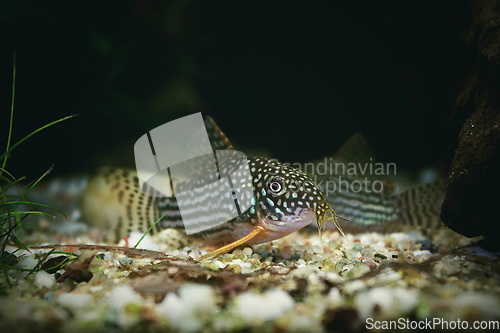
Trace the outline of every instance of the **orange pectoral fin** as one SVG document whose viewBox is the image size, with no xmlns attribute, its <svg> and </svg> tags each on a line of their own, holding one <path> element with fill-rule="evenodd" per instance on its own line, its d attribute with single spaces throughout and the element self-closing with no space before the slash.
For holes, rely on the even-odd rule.
<svg viewBox="0 0 500 333">
<path fill-rule="evenodd" d="M 215 256 L 225 253 L 238 246 L 250 240 L 256 236 L 264 230 L 262 227 L 258 226 L 256 227 L 255 227 L 253 231 L 244 237 L 238 240 L 224 246 L 218 249 L 208 253 L 198 258 L 198 261 L 203 261 Z"/>
</svg>

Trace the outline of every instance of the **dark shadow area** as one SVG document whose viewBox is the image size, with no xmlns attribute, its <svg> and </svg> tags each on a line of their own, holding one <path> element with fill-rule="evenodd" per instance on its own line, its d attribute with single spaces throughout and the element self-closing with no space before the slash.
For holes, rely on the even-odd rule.
<svg viewBox="0 0 500 333">
<path fill-rule="evenodd" d="M 40 126 L 67 115 L 79 113 L 78 117 L 44 131 L 14 151 L 6 167 L 16 176 L 37 177 L 54 164 L 53 175 L 89 171 L 101 165 L 134 166 L 133 144 L 145 132 L 171 120 L 200 111 L 212 116 L 237 148 L 250 155 L 264 153 L 286 161 L 303 162 L 332 155 L 351 134 L 360 131 L 365 135 L 381 159 L 415 170 L 427 165 L 435 165 L 447 171 L 457 145 L 457 136 L 467 115 L 454 113 L 454 102 L 462 81 L 470 72 L 475 60 L 475 52 L 460 41 L 461 32 L 469 26 L 470 10 L 468 1 L 442 1 L 430 5 L 422 1 L 358 2 L 352 5 L 341 4 L 275 5 L 229 3 L 219 4 L 197 1 L 139 1 L 70 3 L 61 1 L 49 2 L 4 0 L 0 4 L 0 26 L 2 45 L 0 53 L 0 147 L 5 147 L 8 125 L 12 78 L 12 55 L 17 48 L 17 79 L 13 142 Z"/>
</svg>

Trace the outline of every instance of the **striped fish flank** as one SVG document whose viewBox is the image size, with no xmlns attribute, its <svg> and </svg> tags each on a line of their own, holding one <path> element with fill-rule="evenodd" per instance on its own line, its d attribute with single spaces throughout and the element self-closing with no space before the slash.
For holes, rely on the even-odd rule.
<svg viewBox="0 0 500 333">
<path fill-rule="evenodd" d="M 373 151 L 366 140 L 360 133 L 356 133 L 346 142 L 332 158 L 326 160 L 324 169 L 329 170 L 328 174 L 314 174 L 320 161 L 316 162 L 310 175 L 326 195 L 326 199 L 339 216 L 356 223 L 343 224 L 351 228 L 376 226 L 379 230 L 387 226 L 391 230 L 396 230 L 398 225 L 409 225 L 421 228 L 439 228 L 444 226 L 440 219 L 441 204 L 445 196 L 445 186 L 443 180 L 410 189 L 400 193 L 395 193 L 395 184 L 374 175 L 350 174 L 344 169 L 336 166 L 355 165 L 366 166 L 376 161 Z M 359 191 L 354 185 L 362 184 Z M 335 188 L 334 192 L 328 191 L 331 187 Z"/>
</svg>

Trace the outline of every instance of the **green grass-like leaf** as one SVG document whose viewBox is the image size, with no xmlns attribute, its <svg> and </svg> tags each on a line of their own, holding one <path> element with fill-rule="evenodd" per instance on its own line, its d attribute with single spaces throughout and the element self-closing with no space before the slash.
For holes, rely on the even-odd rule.
<svg viewBox="0 0 500 333">
<path fill-rule="evenodd" d="M 11 107 L 10 120 L 8 137 L 7 144 L 6 153 L 4 156 L 0 157 L 0 159 L 3 158 L 3 162 L 2 167 L 0 171 L 0 176 L 1 176 L 5 167 L 7 160 L 7 153 L 10 149 L 10 144 L 12 132 L 13 122 L 14 103 L 15 97 L 14 99 L 15 93 L 15 89 L 16 67 L 16 52 L 14 49 L 13 66 L 13 79 L 12 90 Z"/>
<path fill-rule="evenodd" d="M 66 216 L 63 212 L 51 206 L 33 202 L 26 200 L 27 196 L 33 189 L 52 169 L 52 167 L 40 177 L 21 195 L 16 187 L 25 177 L 17 179 L 5 170 L 9 154 L 14 149 L 29 138 L 39 132 L 53 125 L 76 116 L 76 114 L 59 119 L 39 128 L 26 136 L 11 146 L 11 140 L 13 127 L 14 111 L 16 67 L 16 54 L 14 50 L 12 95 L 9 130 L 7 140 L 7 146 L 5 152 L 0 155 L 2 165 L 0 169 L 0 180 L 5 180 L 9 183 L 4 187 L 0 187 L 0 269 L 8 286 L 13 286 L 7 271 L 13 269 L 24 271 L 30 271 L 30 274 L 39 271 L 44 260 L 48 257 L 49 253 L 44 256 L 33 269 L 26 269 L 10 264 L 18 251 L 23 249 L 27 250 L 29 246 L 35 243 L 23 244 L 14 233 L 17 230 L 22 232 L 25 227 L 36 227 L 22 222 L 28 215 L 39 215 L 54 218 L 54 216 L 44 212 L 32 210 L 26 211 L 19 211 L 18 207 L 23 204 L 24 205 L 41 207 L 49 209 Z M 10 253 L 6 253 L 5 249 L 8 243 L 14 243 L 18 248 Z M 8 195 L 7 191 L 14 187 L 19 195 Z M 75 259 L 67 259 L 59 265 L 64 264 Z M 74 254 L 68 254 L 76 257 L 78 256 Z M 10 178 L 5 177 L 4 174 L 8 175 Z M 15 258 L 24 257 L 23 255 Z"/>
<path fill-rule="evenodd" d="M 46 128 L 58 123 L 72 118 L 76 116 L 78 116 L 78 114 L 74 114 L 57 120 L 50 123 L 39 128 L 26 136 L 20 140 L 15 144 L 13 146 L 6 150 L 6 152 L 1 155 L 0 154 L 0 159 L 4 158 L 4 166 L 5 164 L 7 159 L 8 153 L 9 153 L 15 148 L 23 142 L 35 134 Z M 10 138 L 9 136 L 9 140 L 10 142 Z"/>
<path fill-rule="evenodd" d="M 149 229 L 145 232 L 138 242 L 135 244 L 134 249 L 136 249 L 139 244 L 152 229 L 157 223 L 167 215 L 167 213 L 166 213 L 162 216 L 151 225 Z"/>
</svg>

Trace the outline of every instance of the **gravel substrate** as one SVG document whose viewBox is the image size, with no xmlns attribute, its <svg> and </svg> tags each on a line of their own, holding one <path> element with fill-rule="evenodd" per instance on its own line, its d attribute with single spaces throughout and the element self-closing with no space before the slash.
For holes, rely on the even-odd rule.
<svg viewBox="0 0 500 333">
<path fill-rule="evenodd" d="M 37 257 L 54 249 L 80 254 L 80 258 L 58 271 L 41 271 L 35 274 L 14 270 L 8 271 L 14 285 L 0 300 L 1 327 L 17 331 L 81 332 L 118 330 L 135 331 L 229 332 L 241 330 L 279 332 L 359 331 L 392 324 L 411 326 L 439 319 L 447 325 L 468 325 L 469 329 L 477 321 L 500 321 L 500 268 L 496 255 L 473 246 L 464 247 L 472 241 L 444 229 L 427 236 L 415 231 L 388 234 L 366 233 L 341 237 L 337 231 L 326 231 L 322 243 L 314 230 L 307 229 L 270 243 L 240 248 L 201 264 L 195 260 L 207 252 L 175 230 L 166 230 L 155 236 L 146 238 L 140 245 L 151 250 L 137 250 L 115 246 L 51 246 L 16 253 L 20 267 L 33 268 L 38 262 Z M 74 239 L 55 238 L 68 244 L 93 242 L 90 235 Z M 440 330 L 447 327 L 438 323 L 433 329 Z M 128 243 L 133 244 L 137 235 L 132 235 Z M 50 254 L 47 258 L 56 258 L 62 254 Z"/>
</svg>

